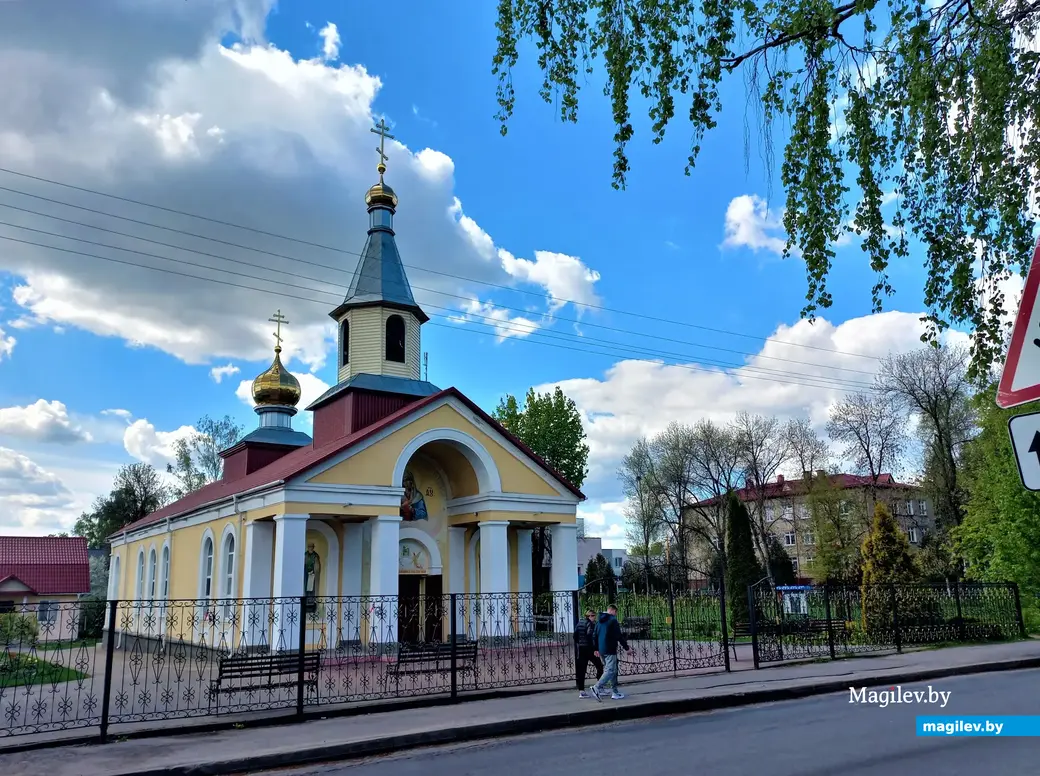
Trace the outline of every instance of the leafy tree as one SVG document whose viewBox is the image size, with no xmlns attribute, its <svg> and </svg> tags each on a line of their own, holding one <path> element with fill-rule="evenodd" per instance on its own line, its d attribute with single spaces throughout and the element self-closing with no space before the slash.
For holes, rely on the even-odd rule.
<svg viewBox="0 0 1040 776">
<path fill-rule="evenodd" d="M 741 105 L 755 105 L 765 149 L 764 158 L 772 168 L 772 129 L 783 130 L 782 183 L 786 192 L 783 221 L 788 240 L 785 255 L 799 257 L 806 267 L 807 293 L 802 315 L 810 318 L 833 303 L 827 281 L 840 238 L 856 234 L 875 279 L 872 291 L 875 312 L 894 289 L 888 274 L 890 263 L 906 259 L 914 236 L 925 250 L 924 296 L 930 339 L 951 324 L 968 324 L 974 331 L 975 366 L 984 371 L 1002 348 L 1003 294 L 987 295 L 1031 253 L 1034 221 L 1031 204 L 1040 192 L 1036 171 L 1040 166 L 1040 54 L 1034 44 L 1040 9 L 1033 1 L 893 0 L 889 3 L 797 0 L 787 3 L 718 3 L 705 0 L 635 0 L 607 4 L 596 0 L 499 0 L 494 73 L 499 77 L 498 116 L 503 134 L 516 105 L 512 76 L 523 42 L 532 39 L 543 79 L 538 93 L 558 107 L 562 121 L 577 122 L 580 88 L 600 64 L 614 121 L 614 187 L 625 186 L 629 170 L 627 147 L 635 134 L 631 102 L 633 93 L 646 101 L 653 142 L 660 142 L 683 100 L 690 146 L 686 173 L 695 166 L 705 134 L 717 125 L 725 82 L 736 84 Z M 759 94 L 746 101 L 741 86 L 750 84 Z"/>
<path fill-rule="evenodd" d="M 848 502 L 846 494 L 832 483 L 828 476 L 812 478 L 806 499 L 810 514 L 810 520 L 815 540 L 814 576 L 819 580 L 846 584 L 860 581 L 860 549 L 866 521 L 859 504 Z"/>
<path fill-rule="evenodd" d="M 120 467 L 109 495 L 96 498 L 90 512 L 83 513 L 73 526 L 73 535 L 86 538 L 90 549 L 102 549 L 108 547 L 108 537 L 123 527 L 152 513 L 168 503 L 170 494 L 160 475 L 149 463 L 136 463 Z"/>
<path fill-rule="evenodd" d="M 1007 431 L 1008 420 L 1015 415 L 1040 409 L 1034 404 L 1003 411 L 995 406 L 996 385 L 991 385 L 974 399 L 980 433 L 964 447 L 964 475 L 969 493 L 964 521 L 952 531 L 956 551 L 965 559 L 967 577 L 982 581 L 1013 581 L 1020 585 L 1024 604 L 1032 602 L 1040 591 L 1040 495 L 1026 490 L 1022 485 Z"/>
<path fill-rule="evenodd" d="M 769 570 L 769 575 L 775 585 L 793 585 L 796 581 L 796 575 L 791 557 L 779 540 L 775 535 L 770 535 L 767 539 L 767 555 Z"/>
<path fill-rule="evenodd" d="M 197 423 L 195 433 L 176 441 L 174 451 L 175 463 L 167 465 L 167 472 L 174 475 L 177 481 L 172 490 L 175 498 L 179 499 L 222 477 L 223 461 L 219 454 L 234 445 L 242 435 L 244 428 L 227 415 L 218 421 L 204 415 Z"/>
<path fill-rule="evenodd" d="M 875 505 L 873 525 L 862 546 L 863 565 L 861 595 L 864 626 L 868 633 L 878 634 L 887 631 L 893 620 L 892 597 L 888 585 L 912 583 L 917 579 L 917 570 L 908 541 L 891 512 L 882 502 Z"/>
<path fill-rule="evenodd" d="M 659 504 L 650 491 L 653 464 L 650 443 L 644 438 L 640 438 L 623 460 L 618 475 L 626 499 L 625 512 L 627 527 L 626 532 L 631 556 L 637 556 L 646 560 L 653 556 L 652 548 L 659 544 L 665 528 Z M 649 573 L 649 563 L 642 563 L 644 573 Z"/>
<path fill-rule="evenodd" d="M 611 602 L 616 599 L 617 580 L 607 559 L 600 553 L 587 564 L 585 578 L 585 588 L 587 592 L 595 594 L 606 595 Z"/>
<path fill-rule="evenodd" d="M 492 416 L 498 422 L 576 487 L 580 488 L 587 476 L 589 448 L 586 442 L 586 434 L 576 404 L 557 386 L 552 393 L 536 394 L 533 388 L 529 389 L 522 409 L 514 396 L 508 395 L 501 401 Z M 547 569 L 551 561 L 551 537 L 546 527 L 539 527 L 532 535 L 532 558 L 536 593 L 548 589 Z"/>
<path fill-rule="evenodd" d="M 748 587 L 761 580 L 765 574 L 756 556 L 752 536 L 751 522 L 746 508 L 732 492 L 728 497 L 729 511 L 727 522 L 726 563 L 726 577 L 727 597 L 734 623 L 746 623 L 750 620 L 747 596 Z"/>
</svg>

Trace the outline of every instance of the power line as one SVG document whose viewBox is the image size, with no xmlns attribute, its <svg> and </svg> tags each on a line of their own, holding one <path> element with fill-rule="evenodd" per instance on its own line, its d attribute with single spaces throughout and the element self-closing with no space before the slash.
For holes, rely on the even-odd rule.
<svg viewBox="0 0 1040 776">
<path fill-rule="evenodd" d="M 360 256 L 357 252 L 338 247 L 330 246 L 235 223 L 142 201 L 1 167 L 0 172 L 65 188 L 203 221 L 295 243 L 347 255 Z M 648 315 L 622 309 L 565 299 L 557 299 L 560 303 L 640 318 L 646 320 L 759 341 L 763 341 L 877 361 L 878 357 L 869 355 L 758 336 Z M 0 190 L 31 197 L 61 205 L 207 240 L 304 263 L 313 263 L 301 259 L 193 233 L 81 206 L 18 190 L 0 186 Z M 517 292 L 537 295 L 541 298 L 543 294 L 416 266 L 404 264 L 408 268 L 428 272 L 466 282 Z"/>
<path fill-rule="evenodd" d="M 298 295 L 206 277 L 159 267 L 154 267 L 101 255 L 0 235 L 2 240 L 111 262 L 143 269 L 267 294 L 286 299 L 295 299 L 314 304 L 328 305 L 328 302 Z M 832 390 L 841 390 L 839 386 L 814 382 L 815 380 L 831 379 L 812 376 L 802 376 L 802 380 L 787 380 L 750 374 L 734 375 L 726 371 L 714 370 L 687 364 L 667 363 L 665 365 L 700 373 L 733 376 L 743 379 L 754 379 L 774 383 Z M 552 336 L 541 333 L 531 333 L 528 327 L 508 325 L 497 322 L 491 324 L 480 324 L 495 330 L 504 330 L 529 334 L 518 341 L 617 359 L 625 356 L 616 351 L 581 348 L 541 341 Z M 427 324 L 456 331 L 468 331 L 457 325 L 431 323 Z M 485 334 L 489 332 L 468 330 L 470 334 Z M 658 361 L 649 359 L 630 359 L 654 363 Z M 874 388 L 868 387 L 860 392 L 873 392 Z"/>
<path fill-rule="evenodd" d="M 226 256 L 140 236 L 0 202 L 0 206 L 10 209 L 160 246 L 203 256 L 313 282 L 348 289 L 346 284 L 330 283 L 326 278 L 318 278 Z M 624 334 L 650 338 L 703 349 L 714 350 L 773 361 L 778 361 L 816 368 L 870 375 L 874 375 L 871 371 L 758 354 L 750 354 L 742 351 L 637 332 L 575 319 L 554 316 L 555 320 L 599 328 Z M 125 251 L 211 270 L 229 272 L 216 267 L 210 267 L 137 250 L 21 225 L 4 222 L 0 224 L 63 239 L 71 240 L 109 249 Z M 418 286 L 411 286 L 415 289 L 471 302 L 469 296 Z M 496 308 L 527 314 L 528 310 L 495 303 Z M 464 310 L 428 304 L 427 307 L 471 314 Z M 290 283 L 284 285 L 310 291 L 326 292 Z M 725 367 L 736 365 L 722 363 Z M 712 359 L 698 359 L 702 361 L 709 361 Z"/>
</svg>

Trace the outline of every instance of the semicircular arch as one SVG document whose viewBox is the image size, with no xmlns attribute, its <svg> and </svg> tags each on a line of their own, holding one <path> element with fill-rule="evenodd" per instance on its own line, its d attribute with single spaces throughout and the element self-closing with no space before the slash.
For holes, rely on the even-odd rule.
<svg viewBox="0 0 1040 776">
<path fill-rule="evenodd" d="M 392 481 L 395 485 L 403 481 L 405 470 L 412 456 L 425 445 L 435 442 L 450 445 L 465 458 L 473 469 L 476 477 L 480 493 L 501 493 L 501 476 L 493 458 L 484 446 L 471 435 L 454 428 L 435 428 L 419 433 L 406 444 L 399 455 L 394 468 Z"/>
</svg>

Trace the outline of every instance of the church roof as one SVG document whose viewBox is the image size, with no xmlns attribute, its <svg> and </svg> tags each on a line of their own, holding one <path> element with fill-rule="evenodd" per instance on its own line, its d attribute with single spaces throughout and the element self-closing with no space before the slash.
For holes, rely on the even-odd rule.
<svg viewBox="0 0 1040 776">
<path fill-rule="evenodd" d="M 388 229 L 376 228 L 371 230 L 347 293 L 342 304 L 331 313 L 333 318 L 339 318 L 347 309 L 377 305 L 385 305 L 405 309 L 415 314 L 423 324 L 430 319 L 416 303 L 397 248 L 393 232 Z"/>
<path fill-rule="evenodd" d="M 363 441 L 388 426 L 411 415 L 442 397 L 455 397 L 486 423 L 505 437 L 528 457 L 577 497 L 584 500 L 585 496 L 581 491 L 467 397 L 455 388 L 448 388 L 419 400 L 371 425 L 320 447 L 315 447 L 311 444 L 288 453 L 272 463 L 244 477 L 227 482 L 219 481 L 207 485 L 128 526 L 112 535 L 117 536 L 126 531 L 133 531 L 168 518 L 172 518 L 230 498 L 243 492 L 286 481 L 302 474 L 332 457 Z"/>
<path fill-rule="evenodd" d="M 312 411 L 327 403 L 332 399 L 349 389 L 355 389 L 412 396 L 419 398 L 424 398 L 439 393 L 441 389 L 429 382 L 394 376 L 359 373 L 345 382 L 331 387 L 305 409 Z"/>
<path fill-rule="evenodd" d="M 289 429 L 280 428 L 260 427 L 246 435 L 236 442 L 235 447 L 247 442 L 262 444 L 278 445 L 302 447 L 311 444 L 312 438 L 306 433 Z"/>
</svg>

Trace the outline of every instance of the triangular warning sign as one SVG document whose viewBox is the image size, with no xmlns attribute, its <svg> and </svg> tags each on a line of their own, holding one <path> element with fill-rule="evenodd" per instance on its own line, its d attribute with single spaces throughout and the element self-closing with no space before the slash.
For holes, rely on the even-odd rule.
<svg viewBox="0 0 1040 776">
<path fill-rule="evenodd" d="M 1017 316 L 1013 328 L 1011 342 L 999 383 L 996 402 L 999 407 L 1007 409 L 1040 399 L 1040 307 L 1037 303 L 1040 289 L 1040 241 L 1038 241 L 1027 276 Z"/>
</svg>

